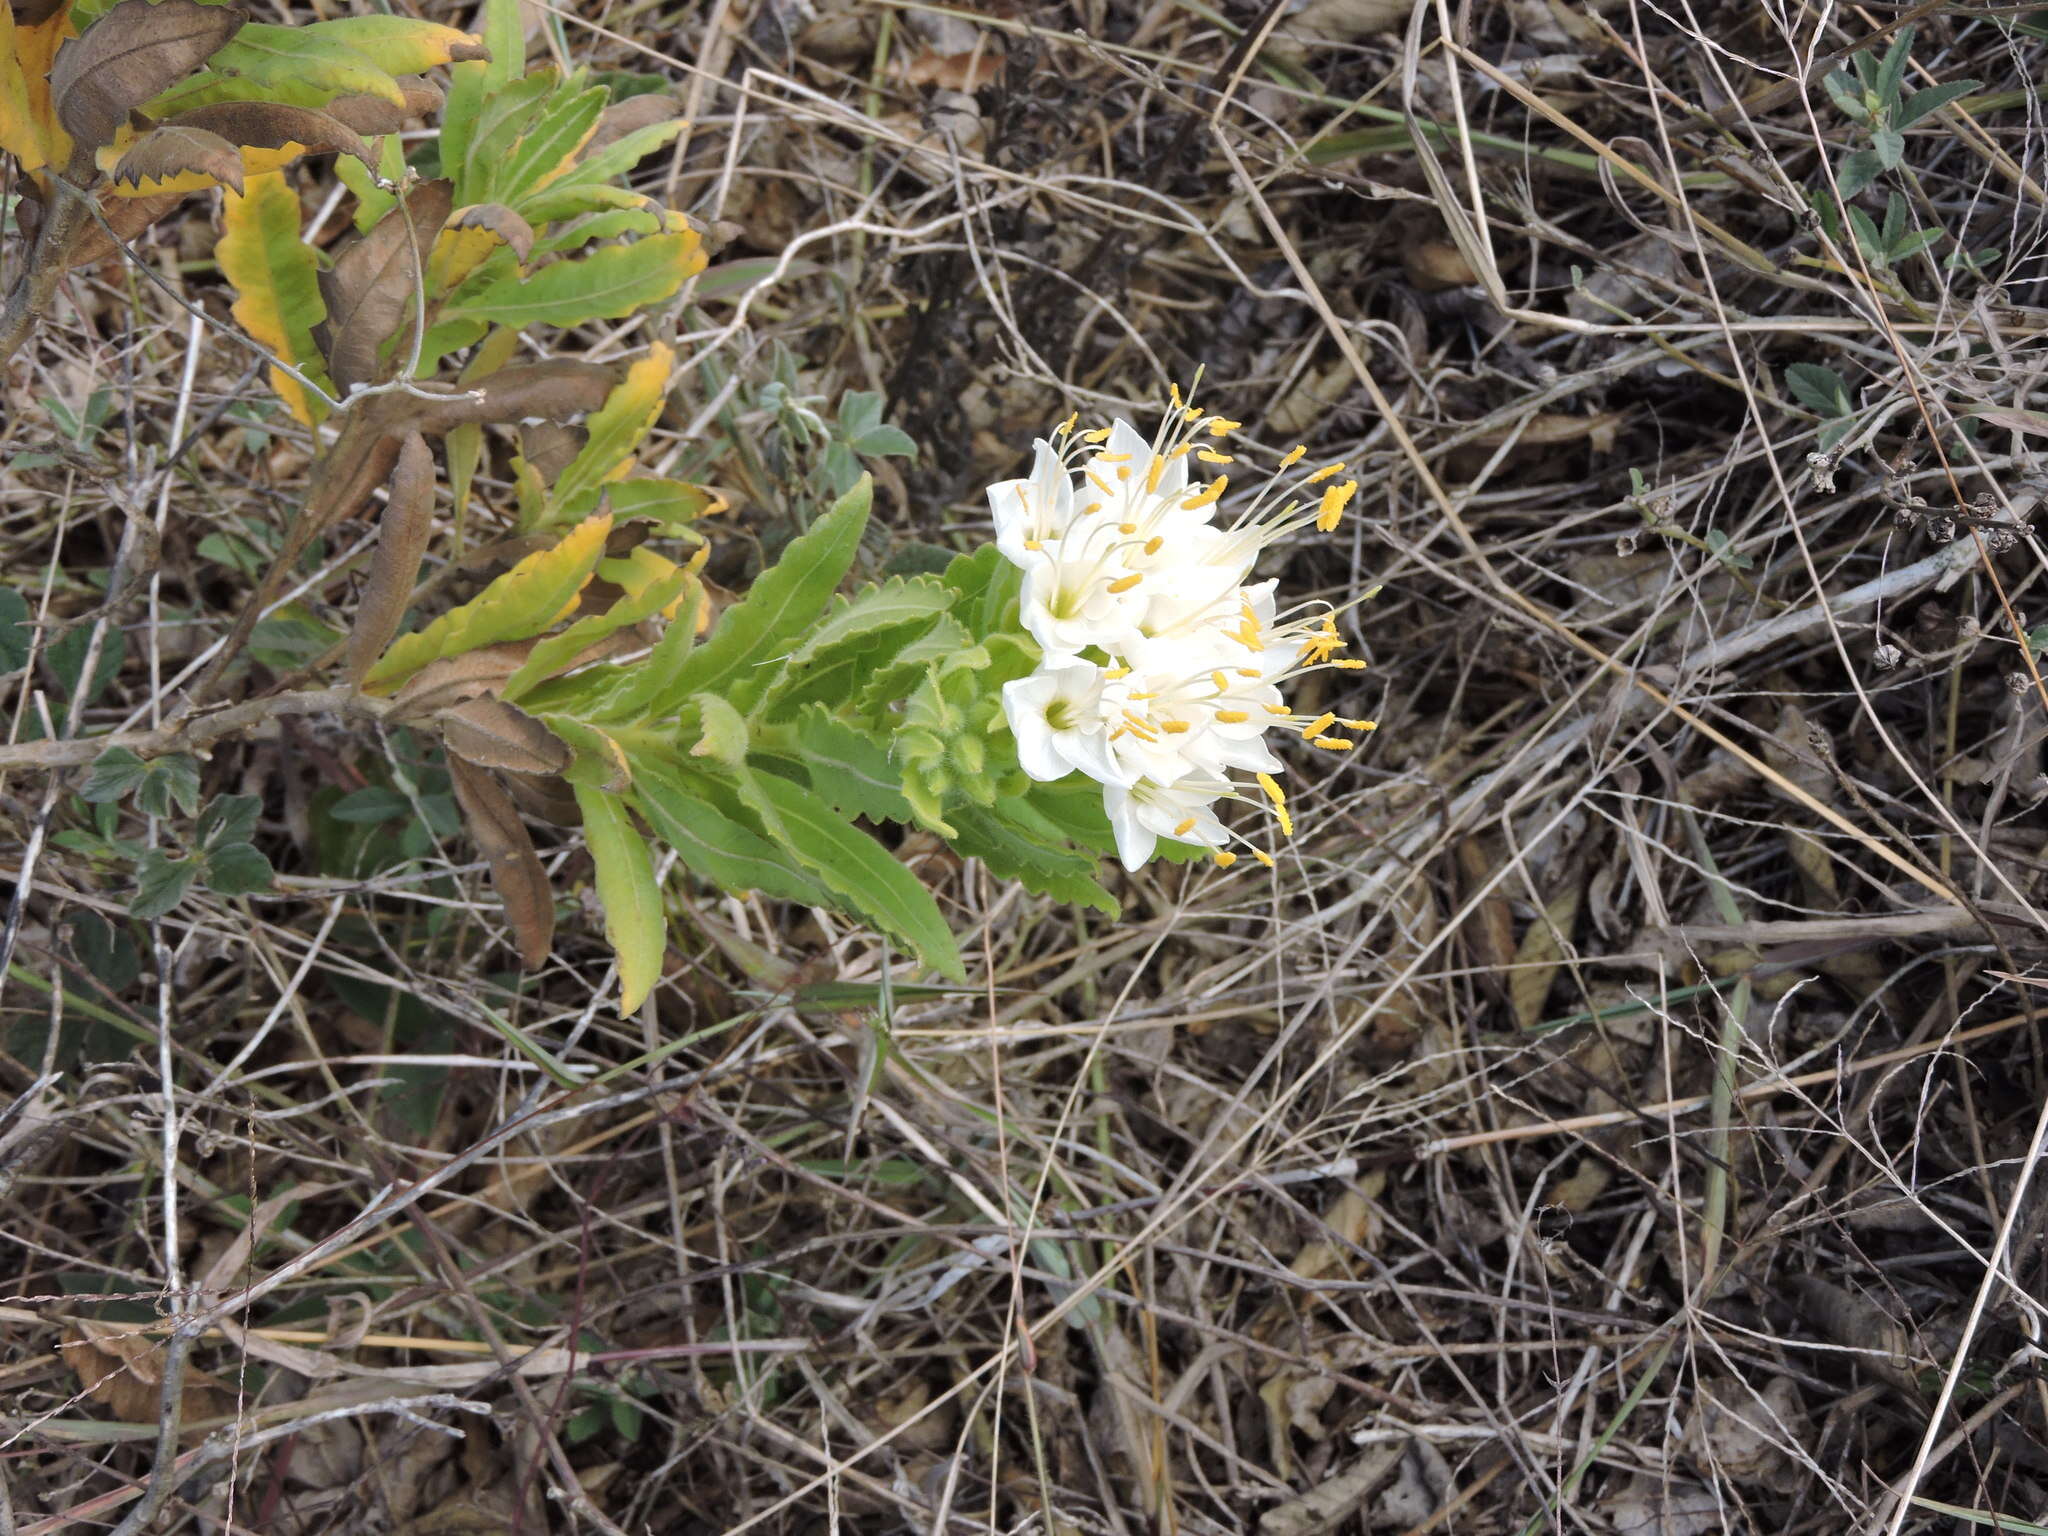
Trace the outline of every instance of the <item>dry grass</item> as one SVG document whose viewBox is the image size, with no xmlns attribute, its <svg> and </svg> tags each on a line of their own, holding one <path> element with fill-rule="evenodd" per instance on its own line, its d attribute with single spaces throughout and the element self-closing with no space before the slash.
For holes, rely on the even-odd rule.
<svg viewBox="0 0 2048 1536">
<path fill-rule="evenodd" d="M 107 1528 L 255 1532 L 1621 1532 L 1936 1532 L 2048 1519 L 2048 1390 L 2040 1382 L 2042 1059 L 2028 973 L 2039 965 L 2043 684 L 2023 637 L 2048 558 L 2025 524 L 2042 492 L 2027 410 L 2044 326 L 2039 42 L 1958 6 L 1918 6 L 1917 84 L 1976 77 L 1987 95 L 1913 129 L 1896 185 L 1939 244 L 1888 269 L 1829 239 L 1802 210 L 1861 139 L 1802 63 L 1839 56 L 1894 13 L 1527 3 L 1471 10 L 1318 0 L 1292 19 L 1171 6 L 1033 11 L 647 2 L 547 13 L 540 42 L 572 60 L 672 79 L 696 122 L 665 174 L 670 200 L 739 229 L 725 256 L 774 277 L 671 318 L 693 363 L 657 458 L 740 493 L 712 573 L 740 585 L 808 495 L 764 453 L 758 393 L 779 345 L 819 393 L 879 388 L 922 454 L 881 465 L 889 547 L 977 540 L 981 494 L 1067 409 L 1146 411 L 1177 378 L 1275 452 L 1293 440 L 1366 468 L 1365 514 L 1273 567 L 1289 592 L 1346 601 L 1372 671 L 1321 701 L 1383 723 L 1355 755 L 1300 754 L 1299 833 L 1273 873 L 1156 868 L 1123 881 L 1121 922 L 1062 910 L 906 842 L 976 957 L 981 988 L 862 1010 L 816 986 L 907 978 L 869 934 L 674 878 L 672 975 L 640 1018 L 616 1018 L 575 835 L 546 853 L 570 915 L 552 965 L 520 985 L 481 869 L 441 817 L 412 847 L 333 819 L 341 794 L 385 784 L 430 813 L 446 788 L 419 742 L 313 717 L 214 750 L 206 791 L 259 793 L 281 893 L 127 920 L 129 868 L 95 847 L 74 778 L 10 772 L 1 1170 L 8 1266 L 0 1534 Z M 78 280 L 8 383 L 0 542 L 44 633 L 109 658 L 88 727 L 148 726 L 175 700 L 247 591 L 222 551 L 275 536 L 306 460 L 232 346 L 113 264 Z M 150 249 L 168 281 L 219 315 L 203 200 Z M 46 664 L 4 680 L 14 740 L 67 727 L 63 675 Z M 1785 369 L 1832 368 L 1861 423 L 1834 452 Z M 309 613 L 348 602 L 356 527 L 306 570 Z M 150 1326 L 175 1289 L 213 1326 L 184 1357 Z M 36 466 L 51 437 L 100 390 L 105 422 Z M 640 344 L 631 327 L 579 341 L 600 357 Z M 1987 279 L 1942 262 L 1994 246 Z"/>
</svg>

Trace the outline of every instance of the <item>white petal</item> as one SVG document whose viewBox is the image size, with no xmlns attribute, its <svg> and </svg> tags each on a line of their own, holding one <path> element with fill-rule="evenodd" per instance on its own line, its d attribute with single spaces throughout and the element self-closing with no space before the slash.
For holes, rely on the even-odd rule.
<svg viewBox="0 0 2048 1536">
<path fill-rule="evenodd" d="M 1157 835 L 1138 821 L 1137 808 L 1128 787 L 1120 785 L 1105 786 L 1104 805 L 1113 830 L 1120 859 L 1126 869 L 1135 872 L 1149 860 L 1156 846 Z"/>
<path fill-rule="evenodd" d="M 1045 718 L 1045 706 L 1057 693 L 1058 679 L 1042 671 L 1029 677 L 1012 681 L 1004 685 L 1002 692 L 1003 709 L 1015 740 L 1020 765 L 1030 778 L 1041 781 L 1052 781 L 1066 776 L 1072 768 L 1054 748 L 1052 732 Z"/>
</svg>

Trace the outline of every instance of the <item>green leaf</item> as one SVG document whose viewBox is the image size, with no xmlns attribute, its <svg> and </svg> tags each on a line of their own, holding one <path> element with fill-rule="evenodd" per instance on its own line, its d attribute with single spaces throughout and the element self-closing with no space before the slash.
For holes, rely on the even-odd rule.
<svg viewBox="0 0 2048 1536">
<path fill-rule="evenodd" d="M 774 681 L 766 666 L 790 648 L 818 616 L 853 562 L 869 512 L 872 485 L 866 478 L 788 547 L 779 561 L 756 580 L 746 597 L 723 615 L 707 642 L 696 648 L 680 669 L 670 692 L 651 702 L 651 714 L 671 715 L 690 695 L 716 693 L 744 709 Z"/>
<path fill-rule="evenodd" d="M 267 857 L 248 842 L 230 842 L 212 850 L 205 858 L 205 885 L 217 894 L 225 896 L 242 895 L 269 890 L 274 883 L 275 873 Z"/>
<path fill-rule="evenodd" d="M 646 195 L 616 186 L 564 180 L 532 193 L 521 200 L 518 210 L 534 228 L 605 211 L 642 213 L 658 217 L 662 206 Z"/>
<path fill-rule="evenodd" d="M 1861 122 L 1868 120 L 1868 113 L 1860 98 L 1860 88 L 1856 79 L 1847 72 L 1837 69 L 1823 77 L 1824 87 L 1839 109 L 1856 121 Z"/>
<path fill-rule="evenodd" d="M 696 584 L 693 573 L 679 566 L 670 576 L 649 583 L 638 594 L 623 597 L 604 613 L 579 619 L 559 634 L 538 641 L 524 663 L 505 683 L 499 693 L 509 702 L 516 702 L 541 681 L 570 666 L 581 652 L 621 629 L 646 620 L 680 598 Z"/>
<path fill-rule="evenodd" d="M 1895 265 L 1923 252 L 1944 237 L 1945 231 L 1938 228 L 1926 228 L 1906 235 L 1893 243 L 1890 250 L 1890 258 Z"/>
<path fill-rule="evenodd" d="M 422 73 L 458 61 L 475 58 L 482 50 L 482 38 L 449 26 L 396 15 L 367 15 L 332 19 L 304 29 L 341 42 L 368 58 L 374 66 L 393 76 Z"/>
<path fill-rule="evenodd" d="M 0 674 L 13 672 L 27 666 L 34 636 L 31 609 L 21 593 L 10 587 L 0 587 Z"/>
<path fill-rule="evenodd" d="M 367 94 L 402 107 L 406 98 L 390 73 L 331 30 L 333 22 L 291 27 L 249 21 L 208 60 L 208 69 L 218 75 L 238 75 L 266 86 L 327 93 L 326 100 L 341 94 Z"/>
<path fill-rule="evenodd" d="M 676 356 L 671 348 L 656 340 L 645 357 L 631 364 L 621 382 L 611 390 L 602 406 L 585 419 L 587 438 L 582 448 L 557 477 L 551 493 L 558 516 L 582 516 L 594 507 L 601 488 L 624 468 L 641 446 L 664 406 Z"/>
<path fill-rule="evenodd" d="M 606 183 L 626 174 L 646 158 L 667 147 L 682 131 L 686 124 L 684 120 L 676 118 L 643 126 L 626 134 L 580 161 L 569 174 L 568 180 L 578 184 Z"/>
<path fill-rule="evenodd" d="M 679 533 L 690 541 L 701 542 L 701 537 L 687 526 L 723 503 L 717 494 L 697 484 L 658 476 L 610 481 L 605 487 L 605 503 L 621 522 L 643 517 L 662 524 L 666 532 Z"/>
<path fill-rule="evenodd" d="M 736 776 L 741 797 L 775 839 L 849 907 L 888 934 L 907 944 L 925 965 L 964 983 L 965 971 L 953 936 L 930 892 L 871 837 L 842 820 L 822 797 L 774 774 L 761 774 L 742 768 Z"/>
<path fill-rule="evenodd" d="M 1894 126 L 1903 129 L 1909 127 L 1953 102 L 1979 89 L 1982 83 L 1975 80 L 1965 80 L 1922 88 L 1906 97 Z"/>
<path fill-rule="evenodd" d="M 606 722 L 637 722 L 671 716 L 686 695 L 678 685 L 694 647 L 697 617 L 703 601 L 701 588 L 693 590 L 685 608 L 669 625 L 647 658 L 631 667 L 593 668 L 593 672 L 607 673 L 616 679 L 594 709 L 586 712 L 590 719 Z"/>
<path fill-rule="evenodd" d="M 231 313 L 253 339 L 325 387 L 324 362 L 313 338 L 314 328 L 328 317 L 317 282 L 318 258 L 300 237 L 301 210 L 298 194 L 280 170 L 249 176 L 242 192 L 223 191 L 222 234 L 215 247 L 215 260 L 238 294 Z M 273 367 L 270 382 L 303 425 L 315 425 L 326 410 L 325 403 L 290 376 Z"/>
<path fill-rule="evenodd" d="M 1876 127 L 1871 132 L 1871 147 L 1882 167 L 1886 170 L 1896 169 L 1903 160 L 1905 143 L 1903 135 L 1898 130 L 1888 127 Z"/>
<path fill-rule="evenodd" d="M 703 261 L 698 238 L 693 232 L 651 236 L 626 246 L 604 248 L 582 257 L 554 263 L 530 275 L 509 274 L 445 310 L 442 323 L 483 321 L 521 328 L 537 323 L 566 328 L 593 320 L 624 318 L 672 297 Z"/>
<path fill-rule="evenodd" d="M 479 66 L 466 64 L 454 66 L 451 94 L 443 115 L 442 166 L 456 180 L 456 202 L 459 207 L 492 200 L 488 191 L 495 177 L 493 158 L 502 158 L 562 83 L 561 73 L 549 65 L 482 92 L 464 132 L 451 136 L 447 127 L 465 82 Z M 495 63 L 480 69 L 495 69 Z"/>
<path fill-rule="evenodd" d="M 1786 388 L 1796 400 L 1822 416 L 1839 417 L 1850 414 L 1852 407 L 1846 386 L 1838 374 L 1826 367 L 1808 363 L 1795 363 L 1787 366 L 1785 373 Z"/>
<path fill-rule="evenodd" d="M 612 520 L 607 514 L 586 520 L 551 548 L 527 556 L 468 603 L 441 616 L 424 629 L 401 637 L 369 671 L 362 684 L 367 692 L 387 693 L 430 662 L 500 642 L 530 638 L 552 627 L 578 597 L 603 555 Z"/>
<path fill-rule="evenodd" d="M 936 579 L 921 578 L 893 578 L 848 598 L 836 599 L 831 612 L 788 658 L 768 696 L 774 700 L 831 698 L 814 686 L 821 671 L 838 682 L 850 657 L 858 653 L 862 672 L 870 671 L 894 649 L 876 642 L 891 639 L 900 647 L 934 625 L 955 600 L 952 591 Z M 844 679 L 842 698 L 853 697 L 863 679 L 859 674 Z"/>
<path fill-rule="evenodd" d="M 573 158 L 590 137 L 604 108 L 609 104 L 609 94 L 600 86 L 578 91 L 566 87 L 549 100 L 513 142 L 502 149 L 492 140 L 479 143 L 476 168 L 479 188 L 488 194 L 479 200 L 497 200 L 516 206 L 521 198 L 556 181 L 569 172 Z"/>
<path fill-rule="evenodd" d="M 835 905 L 830 893 L 805 874 L 794 861 L 744 823 L 728 788 L 701 776 L 660 765 L 637 762 L 632 802 L 662 839 L 695 875 L 732 894 L 757 890 L 770 897 L 824 908 Z"/>
<path fill-rule="evenodd" d="M 749 743 L 749 731 L 746 721 L 730 703 L 715 694 L 698 694 L 695 699 L 702 732 L 701 740 L 691 748 L 691 756 L 708 758 L 729 769 L 739 771 L 744 767 Z"/>
<path fill-rule="evenodd" d="M 199 872 L 199 860 L 195 858 L 171 859 L 159 850 L 151 849 L 144 854 L 138 866 L 138 889 L 129 906 L 130 913 L 139 919 L 152 920 L 161 917 L 180 903 Z"/>
<path fill-rule="evenodd" d="M 123 747 L 113 747 L 102 753 L 94 762 L 84 783 L 78 791 L 81 798 L 92 803 L 105 803 L 119 800 L 149 777 L 149 765 L 131 750 Z"/>
<path fill-rule="evenodd" d="M 1045 841 L 1045 831 L 1034 836 L 1004 812 L 962 805 L 949 813 L 957 829 L 953 846 L 960 854 L 980 859 L 997 878 L 1018 881 L 1031 890 L 1072 906 L 1089 906 L 1113 918 L 1120 915 L 1120 903 L 1096 880 L 1097 859 L 1066 846 L 1048 822 L 1038 821 L 1055 840 Z"/>
<path fill-rule="evenodd" d="M 634 827 L 620 797 L 577 784 L 572 788 L 584 818 L 584 835 L 596 866 L 597 891 L 604 909 L 606 937 L 617 954 L 621 989 L 620 1012 L 629 1015 L 638 1009 L 660 977 L 666 937 L 666 921 L 646 841 Z"/>
<path fill-rule="evenodd" d="M 797 723 L 802 765 L 813 788 L 844 816 L 864 816 L 873 821 L 911 822 L 911 810 L 901 791 L 901 776 L 884 745 L 832 716 L 821 706 L 813 705 L 805 710 Z"/>
<path fill-rule="evenodd" d="M 254 795 L 226 795 L 216 797 L 206 808 L 198 821 L 197 838 L 200 848 L 209 850 L 234 843 L 250 841 L 254 835 L 261 810 L 261 797 Z"/>
<path fill-rule="evenodd" d="M 402 793 L 388 786 L 371 785 L 344 796 L 329 807 L 326 813 L 338 821 L 354 824 L 379 824 L 412 815 L 412 805 Z"/>
<path fill-rule="evenodd" d="M 943 616 L 932 628 L 869 667 L 862 679 L 856 707 L 869 713 L 902 700 L 923 680 L 930 666 L 950 658 L 963 658 L 970 664 L 988 665 L 989 657 L 985 649 L 976 645 L 965 627 L 953 616 Z"/>
<path fill-rule="evenodd" d="M 59 683 L 63 708 L 58 712 L 65 730 L 69 730 L 68 712 L 70 699 L 78 688 L 94 627 L 88 623 L 72 628 L 44 650 L 43 659 Z M 96 665 L 81 700 L 81 707 L 89 707 L 98 700 L 120 671 L 128 651 L 124 630 L 110 626 L 105 631 Z"/>
<path fill-rule="evenodd" d="M 1872 83 L 1872 91 L 1882 104 L 1890 106 L 1898 102 L 1915 32 L 1914 27 L 1906 26 L 1896 32 Z"/>
<path fill-rule="evenodd" d="M 1860 149 L 1844 157 L 1837 171 L 1837 181 L 1843 200 L 1854 198 L 1869 186 L 1883 170 L 1882 161 L 1873 149 Z"/>
</svg>

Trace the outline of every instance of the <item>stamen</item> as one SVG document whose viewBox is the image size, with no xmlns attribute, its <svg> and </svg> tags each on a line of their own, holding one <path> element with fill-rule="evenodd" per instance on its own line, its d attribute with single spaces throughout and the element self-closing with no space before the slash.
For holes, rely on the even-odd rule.
<svg viewBox="0 0 2048 1536">
<path fill-rule="evenodd" d="M 1362 732 L 1373 731 L 1378 728 L 1378 722 L 1373 720 L 1344 719 L 1340 723 L 1350 730 Z"/>
<path fill-rule="evenodd" d="M 1109 439 L 1112 435 L 1113 429 L 1109 428 L 1100 428 L 1081 434 L 1082 441 L 1092 444 L 1099 444 Z"/>
<path fill-rule="evenodd" d="M 1215 715 L 1215 719 L 1220 723 L 1233 724 L 1247 722 L 1250 718 L 1249 713 L 1241 710 L 1218 710 Z"/>
<path fill-rule="evenodd" d="M 1171 404 L 1177 409 L 1182 408 L 1185 404 L 1178 389 L 1177 383 L 1169 380 L 1169 396 Z"/>
<path fill-rule="evenodd" d="M 1316 526 L 1319 532 L 1328 533 L 1334 531 L 1340 522 L 1344 508 L 1356 493 L 1359 483 L 1354 479 L 1331 487 L 1324 492 L 1316 518 Z"/>
<path fill-rule="evenodd" d="M 1365 670 L 1369 664 L 1362 660 L 1350 659 L 1337 659 L 1327 663 L 1337 669 L 1352 670 Z"/>
<path fill-rule="evenodd" d="M 1118 531 L 1126 536 L 1135 535 L 1138 531 L 1138 524 L 1127 522 L 1118 525 Z"/>
<path fill-rule="evenodd" d="M 1305 457 L 1307 450 L 1305 445 L 1298 445 L 1282 457 L 1277 466 L 1278 470 L 1285 471 Z"/>
<path fill-rule="evenodd" d="M 1303 728 L 1301 734 L 1304 740 L 1314 741 L 1337 722 L 1333 713 L 1325 713 Z"/>
<path fill-rule="evenodd" d="M 1222 670 L 1215 670 L 1210 674 L 1212 683 L 1219 695 L 1229 693 L 1229 684 Z"/>
<path fill-rule="evenodd" d="M 1149 557 L 1157 555 L 1165 542 L 1163 536 L 1155 536 L 1143 546 L 1144 554 Z"/>
<path fill-rule="evenodd" d="M 1106 452 L 1096 455 L 1097 464 L 1118 465 L 1128 463 L 1132 455 L 1126 453 L 1113 453 Z"/>
<path fill-rule="evenodd" d="M 1136 587 L 1142 580 L 1142 574 L 1134 573 L 1115 581 L 1109 583 L 1106 589 L 1109 593 L 1119 595 Z"/>
<path fill-rule="evenodd" d="M 1085 472 L 1085 478 L 1106 497 L 1115 498 L 1117 494 L 1116 488 L 1102 479 L 1092 469 Z"/>
<path fill-rule="evenodd" d="M 1165 458 L 1155 454 L 1152 459 L 1147 473 L 1146 488 L 1148 494 L 1156 494 L 1167 463 Z"/>
<path fill-rule="evenodd" d="M 1024 543 L 1024 547 L 1027 551 L 1031 551 L 1035 552 L 1043 550 L 1044 546 L 1041 541 L 1034 539 L 1027 539 Z"/>
<path fill-rule="evenodd" d="M 1187 733 L 1191 728 L 1191 722 L 1179 720 L 1165 720 L 1160 723 L 1162 729 L 1168 734 L 1175 735 Z"/>
<path fill-rule="evenodd" d="M 1229 476 L 1218 476 L 1202 492 L 1182 502 L 1181 506 L 1183 510 L 1201 510 L 1214 505 L 1220 498 L 1228 484 Z"/>
<path fill-rule="evenodd" d="M 1263 772 L 1256 775 L 1257 782 L 1266 793 L 1272 804 L 1283 835 L 1291 838 L 1293 829 L 1291 818 L 1287 810 L 1284 792 L 1271 775 Z"/>
<path fill-rule="evenodd" d="M 1197 817 L 1188 817 L 1176 825 L 1173 835 L 1177 838 L 1185 837 L 1197 824 Z"/>
<path fill-rule="evenodd" d="M 1235 456 L 1216 452 L 1204 446 L 1195 453 L 1199 462 L 1221 465 L 1235 463 Z"/>
<path fill-rule="evenodd" d="M 1064 437 L 1073 431 L 1078 421 L 1078 411 L 1076 410 L 1056 427 L 1053 434 L 1056 437 Z"/>
<path fill-rule="evenodd" d="M 1303 483 L 1313 485 L 1332 478 L 1336 475 L 1343 472 L 1346 466 L 1345 462 L 1339 461 L 1313 472 Z"/>
<path fill-rule="evenodd" d="M 1219 417 L 1214 419 L 1209 423 L 1208 430 L 1213 437 L 1222 437 L 1242 426 L 1242 422 Z"/>
<path fill-rule="evenodd" d="M 1252 849 L 1252 853 L 1254 858 L 1263 866 L 1270 869 L 1274 867 L 1275 862 L 1271 855 L 1259 849 Z"/>
<path fill-rule="evenodd" d="M 1277 717 L 1287 717 L 1293 712 L 1286 704 L 1267 704 L 1262 707 L 1269 713 Z"/>
<path fill-rule="evenodd" d="M 1350 751 L 1356 743 L 1348 739 L 1333 737 L 1324 737 L 1315 740 L 1312 744 L 1316 748 L 1335 751 Z"/>
<path fill-rule="evenodd" d="M 1214 862 L 1218 867 L 1227 869 L 1236 862 L 1236 855 L 1226 850 L 1217 850 L 1214 855 Z"/>
</svg>

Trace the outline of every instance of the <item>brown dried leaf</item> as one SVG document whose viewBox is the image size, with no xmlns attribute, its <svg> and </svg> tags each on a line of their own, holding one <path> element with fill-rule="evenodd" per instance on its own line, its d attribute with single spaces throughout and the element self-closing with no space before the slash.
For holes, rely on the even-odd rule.
<svg viewBox="0 0 2048 1536">
<path fill-rule="evenodd" d="M 435 483 L 434 460 L 424 438 L 415 433 L 403 439 L 391 480 L 389 500 L 380 523 L 378 543 L 349 637 L 346 674 L 351 684 L 358 684 L 396 633 L 411 596 L 431 531 Z"/>
<path fill-rule="evenodd" d="M 401 108 L 381 97 L 366 95 L 350 95 L 330 100 L 322 110 L 359 134 L 372 137 L 399 131 L 411 120 L 432 117 L 445 102 L 445 94 L 435 85 L 419 76 L 394 77 L 406 100 Z"/>
<path fill-rule="evenodd" d="M 1519 1028 L 1531 1029 L 1539 1020 L 1553 982 L 1563 962 L 1582 899 L 1583 881 L 1574 873 L 1565 888 L 1551 899 L 1544 910 L 1528 927 L 1515 954 L 1514 968 L 1509 986 L 1512 1009 Z"/>
<path fill-rule="evenodd" d="M 191 171 L 205 174 L 240 193 L 243 188 L 243 162 L 235 145 L 218 134 L 199 127 L 166 123 L 140 138 L 122 157 L 113 173 L 116 184 L 137 185 L 147 181 L 168 179 Z"/>
<path fill-rule="evenodd" d="M 551 485 L 582 450 L 590 435 L 585 428 L 549 421 L 532 424 L 519 428 L 520 454 L 540 477 L 543 484 Z"/>
<path fill-rule="evenodd" d="M 67 1319 L 65 1338 L 58 1347 L 88 1397 L 106 1406 L 122 1423 L 157 1423 L 161 1412 L 163 1339 L 148 1336 L 147 1325 L 120 1325 L 87 1318 Z M 188 1366 L 184 1374 L 181 1395 L 181 1425 L 190 1433 L 202 1427 L 204 1422 L 230 1416 L 234 1397 L 222 1381 Z"/>
<path fill-rule="evenodd" d="M 66 254 L 66 266 L 70 268 L 93 264 L 116 254 L 115 236 L 129 243 L 178 206 L 187 194 L 180 192 L 166 192 L 146 196 L 124 197 L 104 196 L 99 203 L 107 228 L 95 220 L 82 227 L 76 242 Z"/>
<path fill-rule="evenodd" d="M 81 148 L 90 151 L 111 142 L 132 111 L 189 75 L 229 41 L 247 20 L 247 12 L 225 6 L 200 4 L 197 0 L 121 0 L 81 36 L 64 44 L 50 73 L 50 89 L 59 122 Z"/>
<path fill-rule="evenodd" d="M 373 165 L 374 155 L 357 132 L 325 111 L 266 102 L 232 101 L 193 108 L 166 120 L 158 129 L 191 128 L 216 134 L 237 146 L 278 150 L 289 144 L 301 145 L 308 153 L 341 153 Z"/>
<path fill-rule="evenodd" d="M 588 158 L 630 133 L 682 116 L 682 105 L 663 93 L 652 92 L 631 97 L 610 106 L 601 114 L 594 132 L 582 151 L 582 157 Z"/>
<path fill-rule="evenodd" d="M 399 709 L 395 719 L 416 719 L 454 706 L 466 700 L 495 694 L 526 660 L 535 642 L 529 640 L 488 646 L 431 661 L 397 690 L 393 698 Z"/>
<path fill-rule="evenodd" d="M 544 964 L 551 951 L 554 916 L 552 891 L 530 837 L 510 796 L 494 776 L 460 756 L 450 755 L 449 764 L 453 790 L 471 836 L 490 863 L 491 875 L 516 941 L 524 969 L 534 969 Z"/>
<path fill-rule="evenodd" d="M 419 184 L 407 197 L 403 209 L 394 206 L 376 226 L 344 248 L 318 280 L 329 315 L 324 346 L 332 378 L 343 389 L 376 381 L 390 370 L 378 358 L 384 343 L 413 321 L 424 276 L 426 254 L 452 209 L 452 184 L 444 179 Z"/>
<path fill-rule="evenodd" d="M 448 227 L 457 231 L 486 230 L 499 241 L 509 246 L 522 264 L 530 257 L 536 234 L 526 219 L 507 205 L 493 202 L 472 205 L 460 210 Z"/>
<path fill-rule="evenodd" d="M 1476 433 L 1469 441 L 1483 447 L 1498 447 L 1510 441 L 1520 448 L 1556 445 L 1591 438 L 1597 451 L 1605 451 L 1601 444 L 1609 443 L 1624 418 L 1618 413 L 1604 412 L 1591 415 L 1575 415 L 1559 413 L 1540 413 L 1521 424 Z"/>
<path fill-rule="evenodd" d="M 434 718 L 450 751 L 482 767 L 539 775 L 558 773 L 569 767 L 572 755 L 568 746 L 531 715 L 495 697 L 479 696 L 445 709 Z"/>
</svg>

